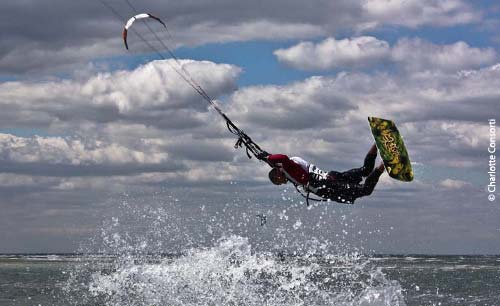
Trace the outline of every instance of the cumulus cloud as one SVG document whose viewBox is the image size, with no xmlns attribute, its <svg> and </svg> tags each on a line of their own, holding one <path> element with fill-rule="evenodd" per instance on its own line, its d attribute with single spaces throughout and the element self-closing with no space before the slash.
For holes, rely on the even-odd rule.
<svg viewBox="0 0 500 306">
<path fill-rule="evenodd" d="M 200 118 L 207 109 L 207 105 L 200 97 L 173 69 L 178 64 L 173 60 L 151 62 L 132 71 L 118 71 L 111 73 L 100 73 L 85 80 L 64 80 L 34 83 L 17 81 L 0 84 L 0 104 L 3 110 L 0 115 L 2 127 L 11 128 L 17 126 L 47 127 L 62 122 L 76 123 L 86 121 L 103 123 L 117 121 L 124 121 L 174 129 L 202 124 Z M 235 81 L 241 70 L 234 66 L 209 62 L 198 62 L 186 60 L 180 62 L 184 69 L 191 72 L 210 95 L 215 97 L 232 92 L 236 88 Z M 192 109 L 198 112 L 188 111 Z"/>
<path fill-rule="evenodd" d="M 280 62 L 295 68 L 305 70 L 323 70 L 339 68 L 346 68 L 372 66 L 382 62 L 395 62 L 403 69 L 413 72 L 437 71 L 452 72 L 465 69 L 473 69 L 494 63 L 497 58 L 494 48 L 477 48 L 469 46 L 466 42 L 461 41 L 451 44 L 439 45 L 417 38 L 401 38 L 394 46 L 390 46 L 388 42 L 369 36 L 356 37 L 337 40 L 333 38 L 328 38 L 316 44 L 309 42 L 303 42 L 285 49 L 279 49 L 274 52 Z"/>
<path fill-rule="evenodd" d="M 470 189 L 464 189 L 471 184 L 465 177 L 462 183 L 439 178 L 438 188 L 455 188 L 445 196 L 432 192 L 421 167 L 428 166 L 453 167 L 470 172 L 484 164 L 483 145 L 488 132 L 482 133 L 484 115 L 498 112 L 500 65 L 453 73 L 429 73 L 430 77 L 381 73 L 342 72 L 332 77 L 315 77 L 283 86 L 270 85 L 241 88 L 220 105 L 232 119 L 266 150 L 301 156 L 326 170 L 344 170 L 361 165 L 364 155 L 373 141 L 365 117 L 371 115 L 395 119 L 415 162 L 417 184 L 405 185 L 383 177 L 373 196 L 359 200 L 363 213 L 375 215 L 383 209 L 390 213 L 403 210 L 405 216 L 411 210 L 424 219 L 430 212 L 436 213 L 435 202 L 440 208 L 459 203 L 461 208 L 467 206 Z M 164 129 L 132 119 L 131 115 L 143 109 L 149 111 L 162 106 L 148 104 L 146 100 L 124 102 L 122 109 L 106 94 L 120 87 L 104 77 L 105 87 L 93 89 L 92 95 L 108 97 L 101 102 L 114 105 L 116 111 L 129 120 L 89 120 L 87 115 L 84 123 L 78 125 L 77 114 L 64 123 L 78 131 L 78 137 L 22 137 L 4 134 L 1 143 L 0 166 L 4 173 L 0 180 L 4 206 L 10 206 L 2 221 L 9 226 L 26 211 L 17 212 L 17 207 L 31 203 L 81 217 L 96 211 L 74 213 L 74 207 L 87 209 L 93 202 L 107 197 L 108 192 L 128 191 L 133 187 L 149 190 L 152 186 L 169 188 L 182 187 L 194 201 L 212 194 L 225 199 L 236 190 L 256 190 L 261 198 L 270 195 L 266 192 L 276 188 L 262 189 L 261 185 L 268 185 L 266 179 L 267 165 L 248 159 L 243 151 L 234 151 L 231 147 L 235 140 L 226 130 L 218 115 L 186 99 L 186 109 L 172 101 L 172 108 L 203 116 L 203 126 L 187 125 L 182 129 Z M 53 116 L 51 104 L 63 90 L 45 90 L 51 98 L 43 99 L 44 90 L 36 89 L 35 93 L 41 100 L 32 111 L 42 110 L 50 121 Z M 61 87 L 76 88 L 73 84 L 88 84 L 84 81 L 61 81 Z M 20 112 L 34 102 L 16 104 Z M 21 94 L 9 96 L 2 101 L 15 101 Z M 58 110 L 74 107 L 72 103 L 61 104 Z M 36 83 L 16 82 L 31 89 Z M 396 213 L 392 220 L 400 220 L 401 216 Z M 410 200 L 401 204 L 401 197 Z M 419 208 L 428 210 L 420 215 Z M 198 187 L 199 197 L 193 196 Z M 43 222 L 51 222 L 47 216 Z M 147 88 L 148 93 L 156 92 Z"/>
<path fill-rule="evenodd" d="M 116 144 L 107 144 L 99 142 L 87 143 L 79 139 L 69 139 L 61 137 L 41 137 L 37 136 L 30 138 L 17 137 L 9 134 L 0 134 L 0 155 L 5 160 L 17 162 L 36 162 L 41 161 L 56 164 L 62 163 L 74 165 L 108 163 L 115 164 L 138 163 L 158 163 L 165 162 L 167 158 L 166 154 L 162 152 L 155 152 L 145 153 L 144 150 L 131 150 Z"/>
<path fill-rule="evenodd" d="M 171 60 L 150 62 L 131 71 L 118 71 L 110 73 L 100 73 L 83 79 L 61 80 L 42 82 L 17 81 L 0 84 L 1 126 L 6 132 L 17 126 L 27 130 L 34 129 L 34 133 L 48 131 L 52 134 L 72 135 L 63 137 L 47 136 L 22 137 L 0 133 L 0 172 L 24 175 L 62 177 L 87 176 L 129 176 L 146 173 L 178 171 L 177 179 L 181 180 L 187 176 L 183 171 L 197 162 L 229 161 L 234 157 L 232 149 L 233 141 L 217 114 L 210 112 L 208 105 L 171 67 L 175 62 Z M 241 69 L 230 65 L 182 60 L 183 69 L 190 72 L 209 94 L 214 97 L 235 91 L 235 81 Z M 75 182 L 60 184 L 58 190 L 71 190 Z M 163 177 L 167 181 L 173 177 Z"/>
<path fill-rule="evenodd" d="M 377 116 L 395 119 L 404 135 L 412 154 L 412 160 L 421 163 L 460 168 L 477 166 L 482 162 L 478 154 L 487 140 L 483 119 L 493 110 L 498 109 L 499 89 L 494 85 L 500 77 L 498 64 L 481 69 L 451 74 L 441 74 L 416 82 L 413 76 L 403 77 L 381 73 L 341 73 L 334 77 L 312 77 L 302 81 L 283 86 L 268 85 L 243 88 L 234 93 L 222 106 L 230 118 L 266 150 L 294 155 L 300 155 L 323 168 L 342 170 L 359 166 L 372 140 L 366 124 L 366 116 Z M 189 125 L 185 129 L 168 128 L 161 130 L 155 124 L 148 125 L 132 120 L 104 121 L 88 121 L 80 125 L 74 120 L 67 121 L 65 126 L 72 126 L 79 136 L 69 137 L 19 137 L 3 134 L 1 145 L 2 168 L 4 172 L 19 174 L 48 175 L 61 177 L 82 176 L 129 176 L 155 172 L 169 173 L 175 171 L 175 175 L 158 176 L 154 181 L 185 182 L 208 182 L 215 180 L 244 180 L 253 181 L 265 175 L 266 168 L 247 160 L 244 152 L 232 149 L 235 139 L 226 130 L 218 114 L 201 109 L 187 101 L 185 114 L 203 114 L 203 126 Z M 125 104 L 123 117 L 144 108 L 149 111 L 147 100 Z M 101 96 L 115 88 L 104 78 L 104 87 L 97 87 L 92 95 Z M 68 91 L 47 91 L 51 99 L 55 99 L 53 94 Z M 60 185 L 61 190 L 75 186 L 69 183 Z M 64 81 L 64 85 L 74 89 L 72 81 Z M 39 108 L 50 114 L 51 107 L 45 109 L 43 103 Z M 70 103 L 59 107 L 73 109 Z M 174 104 L 173 109 L 182 107 Z"/>
<path fill-rule="evenodd" d="M 357 166 L 371 143 L 371 137 L 366 125 L 366 116 L 373 116 L 394 119 L 403 133 L 414 162 L 461 169 L 481 166 L 484 162 L 481 157 L 488 140 L 486 118 L 499 111 L 500 89 L 493 84 L 500 82 L 498 64 L 472 71 L 453 73 L 437 73 L 428 78 L 416 78 L 412 75 L 390 75 L 386 73 L 341 73 L 334 77 L 314 77 L 286 86 L 257 86 L 241 89 L 233 95 L 229 110 L 240 125 L 246 128 L 262 147 L 271 151 L 303 156 L 323 168 L 336 168 L 345 169 Z"/>
<path fill-rule="evenodd" d="M 289 129 L 298 130 L 326 126 L 336 119 L 343 116 L 344 113 L 357 107 L 350 103 L 341 95 L 337 95 L 330 85 L 330 80 L 317 77 L 313 77 L 302 82 L 298 82 L 287 86 L 261 86 L 244 88 L 233 95 L 230 111 L 235 114 L 237 119 L 244 119 L 254 125 L 279 129 Z M 325 109 L 330 109 L 333 111 L 325 111 Z"/>
<path fill-rule="evenodd" d="M 145 172 L 165 172 L 183 169 L 181 164 L 170 160 L 167 153 L 158 150 L 153 146 L 144 145 L 140 148 L 130 148 L 114 143 L 105 143 L 98 141 L 87 141 L 80 139 L 72 139 L 60 137 L 42 137 L 36 136 L 28 138 L 15 136 L 7 134 L 0 134 L 0 168 L 1 172 L 47 176 L 111 175 L 124 174 L 129 174 Z"/>
<path fill-rule="evenodd" d="M 455 71 L 465 69 L 472 69 L 493 63 L 497 57 L 494 48 L 477 48 L 469 46 L 466 42 L 460 41 L 452 44 L 444 45 L 437 45 L 418 38 L 413 39 L 402 39 L 392 48 L 392 59 L 397 62 L 402 62 L 405 67 L 414 71 L 436 70 L 451 71 Z"/>
<path fill-rule="evenodd" d="M 349 38 L 338 40 L 334 38 L 328 38 L 317 44 L 310 42 L 302 42 L 287 49 L 279 49 L 274 52 L 279 61 L 296 68 L 307 70 L 319 70 L 332 69 L 340 67 L 357 67 L 372 64 L 384 59 L 388 58 L 390 49 L 388 43 L 370 36 L 363 36 L 350 39 Z"/>
</svg>

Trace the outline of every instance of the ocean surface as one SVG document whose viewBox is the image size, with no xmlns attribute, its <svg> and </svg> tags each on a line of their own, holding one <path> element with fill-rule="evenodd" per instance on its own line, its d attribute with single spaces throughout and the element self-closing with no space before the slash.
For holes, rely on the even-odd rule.
<svg viewBox="0 0 500 306">
<path fill-rule="evenodd" d="M 325 205 L 309 206 L 305 214 L 303 203 L 249 205 L 251 201 L 235 200 L 222 206 L 191 206 L 181 201 L 166 201 L 162 194 L 157 203 L 149 199 L 146 203 L 127 198 L 117 202 L 117 208 L 105 215 L 94 236 L 80 241 L 79 254 L 0 255 L 0 306 L 98 306 L 300 306 L 332 305 L 339 306 L 420 306 L 435 305 L 500 306 L 500 256 L 409 256 L 371 255 L 369 244 L 391 235 L 392 228 L 361 218 L 349 210 Z M 268 221 L 263 225 L 258 213 L 265 213 Z"/>
<path fill-rule="evenodd" d="M 299 255 L 263 253 L 254 253 L 246 238 L 233 236 L 218 240 L 213 247 L 193 249 L 181 255 L 171 256 L 149 256 L 134 254 L 121 254 L 112 256 L 92 255 L 0 255 L 0 305 L 17 305 L 21 306 L 38 305 L 54 306 L 59 305 L 291 305 L 407 305 L 412 306 L 435 305 L 500 305 L 500 256 L 408 256 L 320 255 L 307 254 Z"/>
</svg>

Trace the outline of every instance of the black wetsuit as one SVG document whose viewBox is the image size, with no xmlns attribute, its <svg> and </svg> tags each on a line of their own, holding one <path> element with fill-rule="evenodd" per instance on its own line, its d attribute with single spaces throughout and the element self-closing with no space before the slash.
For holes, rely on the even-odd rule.
<svg viewBox="0 0 500 306">
<path fill-rule="evenodd" d="M 344 172 L 330 171 L 325 178 L 320 178 L 310 172 L 310 186 L 317 189 L 314 193 L 323 198 L 342 203 L 353 204 L 356 199 L 363 196 L 370 195 L 373 191 L 377 183 L 380 176 L 383 172 L 378 169 L 374 169 L 376 154 L 366 154 L 363 167 L 355 168 Z M 361 183 L 363 177 L 367 177 L 362 185 Z"/>
</svg>

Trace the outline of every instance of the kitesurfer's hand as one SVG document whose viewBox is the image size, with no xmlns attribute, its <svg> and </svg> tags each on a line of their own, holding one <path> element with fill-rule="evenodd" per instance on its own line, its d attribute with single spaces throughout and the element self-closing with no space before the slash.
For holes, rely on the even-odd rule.
<svg viewBox="0 0 500 306">
<path fill-rule="evenodd" d="M 258 154 L 257 153 L 257 158 L 260 160 L 265 160 L 270 154 L 268 152 L 264 151 L 262 152 Z"/>
</svg>

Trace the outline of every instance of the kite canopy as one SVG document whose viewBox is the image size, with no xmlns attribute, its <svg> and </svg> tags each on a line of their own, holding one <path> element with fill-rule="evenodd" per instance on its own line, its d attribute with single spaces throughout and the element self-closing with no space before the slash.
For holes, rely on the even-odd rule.
<svg viewBox="0 0 500 306">
<path fill-rule="evenodd" d="M 128 31 L 128 30 L 136 20 L 140 19 L 151 18 L 157 21 L 163 25 L 166 29 L 166 24 L 161 20 L 159 18 L 152 15 L 148 13 L 142 13 L 134 16 L 130 18 L 127 22 L 125 26 L 122 34 L 125 46 L 128 51 L 127 35 Z"/>
</svg>

